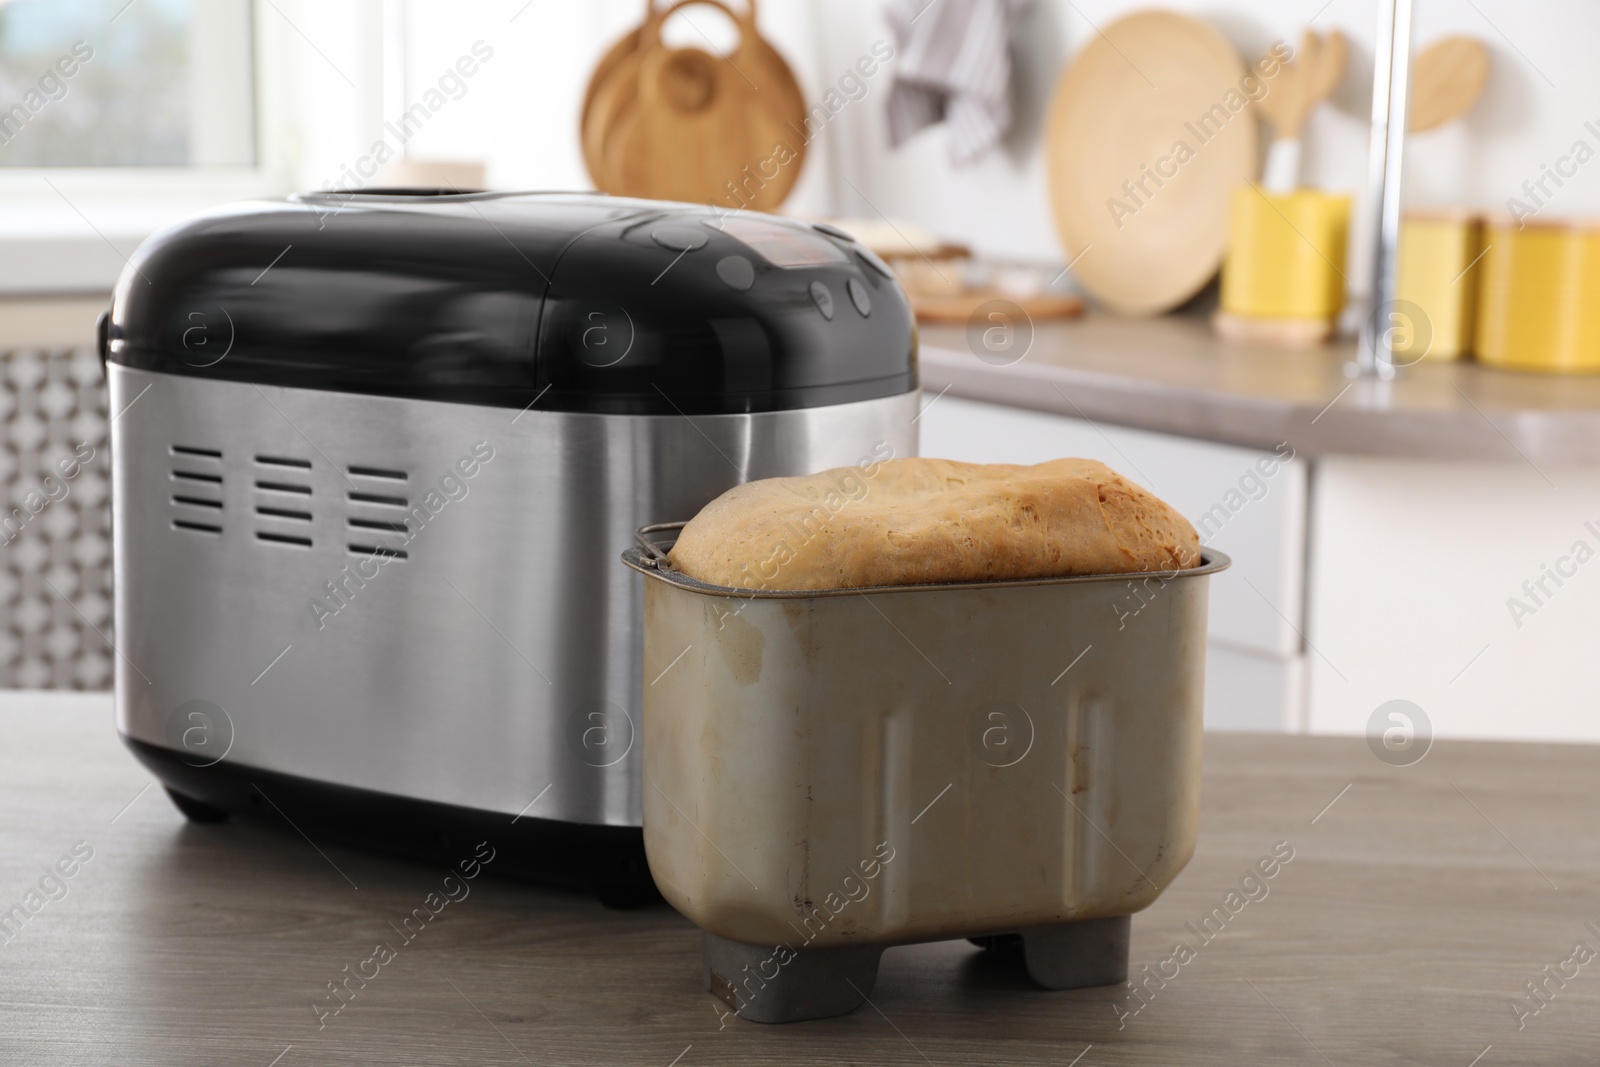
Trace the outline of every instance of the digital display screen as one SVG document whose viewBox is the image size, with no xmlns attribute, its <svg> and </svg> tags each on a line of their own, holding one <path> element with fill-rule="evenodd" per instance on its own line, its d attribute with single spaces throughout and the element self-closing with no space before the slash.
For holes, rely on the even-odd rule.
<svg viewBox="0 0 1600 1067">
<path fill-rule="evenodd" d="M 776 267 L 785 268 L 849 262 L 849 257 L 838 246 L 818 232 L 758 217 L 734 214 L 715 220 L 705 220 L 706 225 L 726 233 L 747 245 Z"/>
</svg>

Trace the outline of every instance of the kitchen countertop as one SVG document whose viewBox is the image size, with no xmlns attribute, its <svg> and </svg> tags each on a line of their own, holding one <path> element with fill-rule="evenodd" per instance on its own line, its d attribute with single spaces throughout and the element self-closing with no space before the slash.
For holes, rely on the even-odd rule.
<svg viewBox="0 0 1600 1067">
<path fill-rule="evenodd" d="M 1034 989 L 963 941 L 890 950 L 869 1007 L 843 1018 L 773 1028 L 722 1016 L 722 1004 L 700 989 L 697 932 L 666 906 L 614 913 L 581 896 L 481 876 L 320 1031 L 312 1007 L 348 964 L 354 970 L 441 881 L 444 870 L 307 840 L 285 824 L 187 825 L 116 739 L 106 695 L 4 694 L 0 705 L 0 909 L 19 902 L 56 860 L 84 841 L 93 854 L 0 952 L 0 1062 L 77 1064 L 536 1063 L 691 1065 L 719 1063 L 1030 1064 L 1426 1064 L 1591 1063 L 1600 992 L 1600 960 L 1571 973 L 1574 942 L 1600 949 L 1600 837 L 1591 829 L 1600 801 L 1600 747 L 1442 741 L 1415 767 L 1384 765 L 1359 738 L 1209 735 L 1197 855 L 1173 887 L 1133 922 L 1133 969 L 1162 966 L 1180 939 L 1195 952 L 1119 1030 L 1116 988 L 1050 993 Z M 1205 943 L 1186 927 L 1228 900 L 1248 868 L 1283 840 L 1294 856 Z M 1520 1032 L 1508 1004 L 1548 964 L 1570 976 Z"/>
<path fill-rule="evenodd" d="M 1222 341 L 1199 316 L 1177 315 L 1136 321 L 1093 312 L 1081 320 L 1038 324 L 1031 347 L 1019 361 L 1003 367 L 978 359 L 962 327 L 924 326 L 921 330 L 922 387 L 929 398 L 948 388 L 950 395 L 1268 450 L 1286 440 L 1301 455 L 1335 454 L 1525 462 L 1541 467 L 1600 461 L 1600 375 L 1546 375 L 1495 370 L 1471 363 L 1425 362 L 1402 370 L 1394 383 L 1352 382 L 1343 371 L 1355 354 L 1352 342 L 1299 351 Z"/>
</svg>

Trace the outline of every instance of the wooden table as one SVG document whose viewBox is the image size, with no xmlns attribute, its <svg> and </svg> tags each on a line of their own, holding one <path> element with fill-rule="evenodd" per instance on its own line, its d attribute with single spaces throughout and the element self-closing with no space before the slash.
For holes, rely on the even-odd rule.
<svg viewBox="0 0 1600 1067">
<path fill-rule="evenodd" d="M 1077 1064 L 1433 1064 L 1593 1064 L 1600 1055 L 1600 958 L 1580 969 L 1520 1031 L 1509 1003 L 1547 967 L 1560 968 L 1579 940 L 1600 951 L 1600 747 L 1441 742 L 1415 767 L 1389 768 L 1358 738 L 1216 735 L 1208 738 L 1200 845 L 1186 872 L 1133 926 L 1133 968 L 1158 968 L 1182 939 L 1195 953 L 1137 1014 L 1118 1020 L 1127 991 L 1040 992 L 963 941 L 889 951 L 870 1006 L 842 1019 L 775 1027 L 741 1022 L 699 987 L 698 934 L 668 907 L 613 913 L 584 898 L 485 876 L 441 912 L 322 1030 L 312 1007 L 347 965 L 355 970 L 443 880 L 444 870 L 309 842 L 285 825 L 188 826 L 115 738 L 108 697 L 21 694 L 0 701 L 0 909 L 11 907 L 80 841 L 94 852 L 0 951 L 0 1063 L 48 1064 L 608 1064 Z M 1281 840 L 1295 855 L 1207 944 L 1190 930 Z"/>
</svg>

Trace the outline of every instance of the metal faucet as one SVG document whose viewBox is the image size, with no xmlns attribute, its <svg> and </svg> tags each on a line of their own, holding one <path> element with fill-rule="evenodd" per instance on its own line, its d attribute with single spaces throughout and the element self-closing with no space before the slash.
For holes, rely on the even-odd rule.
<svg viewBox="0 0 1600 1067">
<path fill-rule="evenodd" d="M 1400 220 L 1403 150 L 1407 115 L 1411 58 L 1412 0 L 1380 0 L 1374 63 L 1371 142 L 1369 152 L 1368 200 L 1374 207 L 1369 233 L 1372 244 L 1372 277 L 1367 309 L 1360 331 L 1356 360 L 1349 369 L 1351 375 L 1388 381 L 1396 374 L 1390 318 L 1394 312 Z"/>
</svg>

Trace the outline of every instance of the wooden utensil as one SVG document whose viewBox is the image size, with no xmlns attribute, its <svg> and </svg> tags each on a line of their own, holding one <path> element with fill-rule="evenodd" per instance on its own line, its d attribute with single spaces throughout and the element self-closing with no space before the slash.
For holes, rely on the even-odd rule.
<svg viewBox="0 0 1600 1067">
<path fill-rule="evenodd" d="M 1056 88 L 1046 125 L 1047 168 L 1052 208 L 1063 248 L 1080 285 L 1106 305 L 1124 314 L 1150 315 L 1175 307 L 1194 295 L 1215 275 L 1226 246 L 1231 191 L 1254 175 L 1257 164 L 1258 126 L 1242 103 L 1235 113 L 1222 104 L 1229 92 L 1236 94 L 1246 68 L 1228 41 L 1207 23 L 1171 12 L 1145 11 L 1109 23 L 1073 60 Z"/>
<path fill-rule="evenodd" d="M 1416 57 L 1413 65 L 1409 127 L 1410 132 L 1421 132 L 1435 128 L 1463 115 L 1473 107 L 1483 92 L 1490 72 L 1490 57 L 1487 49 L 1480 40 L 1469 36 L 1451 36 L 1436 41 Z"/>
<path fill-rule="evenodd" d="M 799 176 L 805 153 L 805 103 L 789 65 L 756 30 L 754 0 L 738 12 L 720 0 L 679 0 L 662 8 L 649 3 L 643 23 L 612 46 L 597 68 L 586 93 L 581 130 L 584 159 L 598 188 L 618 194 L 707 202 L 769 210 L 779 205 Z M 733 20 L 740 33 L 740 43 L 727 57 L 713 57 L 695 48 L 669 49 L 660 39 L 661 27 L 674 12 L 694 4 L 716 7 Z"/>
<path fill-rule="evenodd" d="M 1269 150 L 1263 181 L 1268 192 L 1291 193 L 1299 184 L 1301 150 L 1300 138 L 1310 113 L 1333 93 L 1342 79 L 1348 63 L 1348 41 L 1340 31 L 1332 30 L 1325 37 L 1308 28 L 1304 33 L 1299 53 L 1290 60 L 1281 64 L 1278 73 L 1265 81 L 1268 92 L 1256 103 L 1274 130 L 1274 139 Z"/>
</svg>

